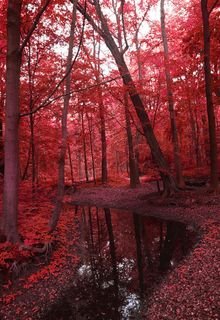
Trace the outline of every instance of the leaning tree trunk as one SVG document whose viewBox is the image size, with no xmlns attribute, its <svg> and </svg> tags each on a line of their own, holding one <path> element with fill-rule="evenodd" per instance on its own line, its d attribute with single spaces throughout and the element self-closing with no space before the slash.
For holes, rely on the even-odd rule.
<svg viewBox="0 0 220 320">
<path fill-rule="evenodd" d="M 210 167 L 211 189 L 217 191 L 219 186 L 218 175 L 217 152 L 216 133 L 215 116 L 212 95 L 212 81 L 211 77 L 210 56 L 210 31 L 209 22 L 208 1 L 206 0 L 201 0 L 202 20 L 203 26 L 204 48 L 204 62 L 205 84 L 206 100 L 208 119 L 209 136 L 210 146 L 210 155 L 211 169 Z"/>
<path fill-rule="evenodd" d="M 140 184 L 139 175 L 138 169 L 135 157 L 131 127 L 130 123 L 129 104 L 128 94 L 126 90 L 126 88 L 125 87 L 124 96 L 125 118 L 126 124 L 126 128 L 128 147 L 129 166 L 130 180 L 130 187 L 134 188 L 138 185 Z M 117 10 L 116 2 L 114 7 L 114 11 L 116 18 L 117 28 L 118 34 L 117 34 L 119 46 L 120 53 L 124 52 L 123 51 L 123 45 L 122 41 L 123 35 L 122 29 L 123 29 L 122 25 L 121 17 L 119 12 L 123 10 L 123 4 L 121 1 L 121 6 L 120 10 Z M 138 69 L 141 73 L 141 66 L 138 65 Z"/>
<path fill-rule="evenodd" d="M 174 180 L 170 172 L 169 167 L 165 159 L 161 149 L 157 140 L 154 134 L 148 115 L 145 110 L 143 103 L 138 93 L 134 82 L 129 71 L 122 55 L 114 55 L 121 75 L 123 79 L 124 84 L 127 86 L 130 97 L 136 112 L 141 124 L 146 140 L 150 147 L 154 160 L 157 165 L 162 179 L 164 184 L 164 194 L 168 194 L 176 189 L 176 185 Z"/>
<path fill-rule="evenodd" d="M 123 52 L 120 52 L 109 30 L 106 19 L 103 14 L 100 7 L 99 3 L 95 0 L 94 3 L 96 10 L 98 16 L 101 24 L 101 29 L 97 26 L 91 16 L 87 14 L 82 6 L 78 4 L 77 8 L 86 18 L 92 26 L 100 35 L 102 37 L 113 56 L 117 65 L 118 69 L 123 80 L 124 85 L 126 86 L 137 115 L 140 121 L 146 140 L 150 147 L 154 160 L 157 165 L 162 179 L 164 184 L 164 195 L 171 193 L 176 190 L 176 184 L 174 179 L 170 172 L 169 167 L 165 159 L 161 149 L 155 136 L 147 113 L 145 110 L 143 103 L 132 78 L 123 56 Z"/>
<path fill-rule="evenodd" d="M 19 119 L 19 101 L 20 79 L 21 54 L 20 49 L 20 28 L 21 6 L 22 0 L 13 1 L 15 0 L 8 0 L 7 21 L 7 30 L 8 44 L 7 51 L 6 74 L 6 98 L 5 121 L 5 132 L 4 175 L 3 217 L 3 229 L 8 241 L 17 242 L 19 239 L 17 228 L 18 198 L 19 168 L 19 143 L 18 139 Z"/>
<path fill-rule="evenodd" d="M 180 156 L 180 152 L 177 129 L 175 112 L 174 107 L 174 103 L 172 87 L 172 80 L 170 70 L 170 63 L 168 45 L 166 30 L 165 22 L 165 18 L 164 1 L 166 0 L 161 0 L 160 5 L 161 3 L 160 11 L 161 9 L 161 26 L 162 38 L 164 50 L 164 63 L 166 80 L 168 104 L 170 116 L 171 130 L 173 147 L 174 157 L 174 161 L 176 173 L 176 177 L 177 183 L 180 188 L 184 188 L 185 184 L 182 173 L 182 165 Z"/>
<path fill-rule="evenodd" d="M 55 207 L 49 224 L 50 226 L 50 232 L 52 232 L 56 227 L 61 213 L 64 194 L 65 174 L 65 160 L 67 149 L 67 137 L 68 133 L 67 126 L 67 117 L 68 113 L 70 96 L 71 80 L 71 76 L 72 58 L 73 54 L 74 36 L 76 16 L 76 5 L 77 1 L 75 1 L 73 5 L 72 17 L 70 34 L 68 54 L 67 58 L 66 69 L 65 91 L 64 100 L 64 106 L 62 110 L 62 132 L 60 152 L 58 170 L 58 176 L 57 195 Z"/>
</svg>

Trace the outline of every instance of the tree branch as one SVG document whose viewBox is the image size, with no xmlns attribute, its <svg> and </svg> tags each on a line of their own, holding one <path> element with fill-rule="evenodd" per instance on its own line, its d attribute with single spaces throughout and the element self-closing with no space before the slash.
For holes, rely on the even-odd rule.
<svg viewBox="0 0 220 320">
<path fill-rule="evenodd" d="M 56 97 L 46 102 L 44 101 L 41 105 L 36 108 L 31 112 L 28 112 L 20 114 L 20 118 L 27 116 L 31 114 L 34 114 L 43 108 L 47 107 L 48 106 L 59 99 L 65 97 L 67 95 L 73 95 L 74 93 L 78 93 L 86 91 L 96 87 L 100 85 L 106 84 L 106 83 L 114 81 L 122 77 L 119 76 L 102 82 L 101 82 L 97 84 L 92 85 L 85 88 L 80 89 L 76 90 L 74 90 L 66 94 L 63 94 Z"/>
<path fill-rule="evenodd" d="M 150 4 L 148 4 L 148 6 L 139 24 L 137 27 L 136 35 L 137 34 L 138 34 L 140 30 L 140 28 L 146 17 L 148 13 L 150 8 Z"/>
<path fill-rule="evenodd" d="M 23 50 L 27 43 L 30 39 L 33 33 L 37 26 L 42 15 L 48 6 L 51 1 L 52 0 L 46 0 L 45 4 L 43 6 L 37 14 L 35 19 L 26 37 L 20 47 L 20 52 L 21 54 Z"/>
<path fill-rule="evenodd" d="M 60 98 L 71 94 L 71 91 L 70 93 L 66 93 L 66 95 L 63 95 L 63 94 L 51 100 L 50 100 L 51 98 L 61 85 L 70 73 L 75 63 L 80 51 L 82 44 L 85 26 L 85 22 L 86 18 L 84 16 L 83 18 L 83 23 L 81 35 L 80 40 L 76 54 L 72 62 L 70 67 L 65 74 L 57 84 L 55 87 L 46 99 L 36 108 L 31 112 L 27 113 L 20 114 L 20 117 L 23 117 L 35 113 L 41 109 L 49 105 Z M 84 10 L 86 11 L 86 1 Z"/>
<path fill-rule="evenodd" d="M 77 5 L 77 9 L 86 19 L 92 26 L 97 33 L 101 35 L 104 33 L 101 28 L 99 28 L 97 24 L 96 24 L 92 18 L 85 10 L 83 6 L 79 3 Z M 71 2 L 73 1 L 71 0 L 70 0 Z M 94 1 L 93 4 L 94 6 Z"/>
<path fill-rule="evenodd" d="M 123 36 L 124 34 L 125 47 L 122 52 L 123 55 L 128 49 L 129 47 L 127 40 L 127 36 L 125 27 L 124 18 L 124 4 L 125 0 L 121 0 L 121 10 L 122 22 Z"/>
<path fill-rule="evenodd" d="M 210 17 L 210 15 L 216 6 L 218 4 L 219 0 L 215 0 L 210 9 L 208 13 L 209 15 Z"/>
</svg>

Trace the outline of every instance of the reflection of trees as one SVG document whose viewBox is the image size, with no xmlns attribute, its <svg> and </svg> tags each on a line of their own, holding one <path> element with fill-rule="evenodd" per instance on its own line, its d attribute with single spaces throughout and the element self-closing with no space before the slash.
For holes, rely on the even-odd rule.
<svg viewBox="0 0 220 320">
<path fill-rule="evenodd" d="M 138 275 L 139 281 L 140 293 L 141 297 L 143 294 L 144 288 L 144 284 L 143 265 L 142 247 L 141 230 L 141 225 L 142 227 L 141 220 L 141 216 L 134 213 L 133 214 L 134 225 L 135 235 L 136 246 L 137 258 Z"/>
<path fill-rule="evenodd" d="M 80 294 L 85 303 L 80 310 L 80 312 L 85 312 L 85 314 L 92 315 L 96 314 L 96 319 L 104 319 L 106 314 L 112 317 L 108 319 L 120 319 L 118 308 L 119 304 L 118 274 L 117 267 L 116 253 L 114 235 L 111 218 L 111 214 L 109 209 L 104 209 L 104 215 L 95 208 L 83 208 L 82 207 L 80 221 L 80 230 L 81 236 L 80 243 L 80 247 L 85 249 L 83 251 L 81 276 L 78 280 L 78 287 L 80 287 Z"/>
<path fill-rule="evenodd" d="M 111 258 L 112 270 L 114 284 L 115 294 L 116 304 L 118 310 L 118 284 L 119 286 L 118 275 L 117 265 L 116 254 L 115 243 L 113 229 L 112 225 L 110 209 L 106 208 L 105 210 L 104 208 L 106 223 L 108 231 L 109 239 L 109 246 Z"/>
<path fill-rule="evenodd" d="M 148 238 L 149 230 L 147 230 L 147 226 L 145 222 L 144 224 L 144 217 L 142 217 L 142 230 L 143 246 L 143 250 L 145 258 L 146 264 L 147 262 L 147 269 L 148 267 L 149 271 L 153 271 L 154 267 L 153 262 L 153 258 L 150 249 L 151 244 Z"/>
<path fill-rule="evenodd" d="M 82 262 L 80 275 L 76 281 L 76 296 L 80 298 L 77 303 L 79 312 L 93 319 L 107 319 L 111 320 L 124 319 L 128 319 L 135 307 L 128 307 L 130 298 L 133 294 L 135 306 L 140 307 L 139 301 L 139 297 L 150 293 L 155 280 L 160 281 L 160 270 L 165 271 L 169 267 L 171 259 L 177 259 L 185 253 L 183 242 L 186 237 L 186 227 L 180 223 L 172 222 L 166 222 L 150 217 L 146 217 L 133 213 L 133 217 L 128 213 L 123 212 L 119 214 L 109 209 L 85 208 L 79 208 L 76 214 L 80 214 L 80 252 Z M 123 316 L 124 312 L 129 308 L 129 316 Z M 138 290 L 139 295 L 135 294 Z"/>
<path fill-rule="evenodd" d="M 162 271 L 166 271 L 170 266 L 171 261 L 174 256 L 174 252 L 177 260 L 180 259 L 180 255 L 184 255 L 186 252 L 186 243 L 187 245 L 186 236 L 186 227 L 184 224 L 176 222 L 170 221 L 168 221 L 166 227 L 166 234 L 164 242 L 161 243 L 160 248 L 160 270 Z"/>
</svg>

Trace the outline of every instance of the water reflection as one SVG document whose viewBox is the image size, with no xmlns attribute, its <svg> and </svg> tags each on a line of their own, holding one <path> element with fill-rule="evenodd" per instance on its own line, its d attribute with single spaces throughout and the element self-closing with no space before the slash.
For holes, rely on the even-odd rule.
<svg viewBox="0 0 220 320">
<path fill-rule="evenodd" d="M 53 319 L 93 319 L 102 320 L 133 319 L 140 309 L 142 297 L 149 295 L 152 289 L 170 267 L 176 265 L 188 251 L 195 240 L 196 236 L 195 232 L 179 222 L 165 221 L 150 217 L 141 216 L 135 213 L 131 214 L 130 212 L 108 209 L 101 209 L 84 207 L 82 208 L 77 208 L 75 212 L 78 218 L 79 233 L 80 235 L 77 247 L 77 253 L 80 257 L 81 262 L 79 266 L 75 282 L 65 298 L 57 313 L 53 313 Z"/>
</svg>

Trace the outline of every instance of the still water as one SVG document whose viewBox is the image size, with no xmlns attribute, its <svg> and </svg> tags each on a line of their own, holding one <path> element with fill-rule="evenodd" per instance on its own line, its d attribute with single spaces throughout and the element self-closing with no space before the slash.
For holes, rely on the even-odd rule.
<svg viewBox="0 0 220 320">
<path fill-rule="evenodd" d="M 97 320 L 140 319 L 138 315 L 140 311 L 143 298 L 147 298 L 170 269 L 175 267 L 197 241 L 197 235 L 193 227 L 179 222 L 161 220 L 156 218 L 143 216 L 131 212 L 112 209 L 100 209 L 93 207 L 77 207 L 76 215 L 78 223 L 79 239 L 76 248 L 77 253 L 80 258 L 80 263 L 77 269 L 75 278 L 71 288 L 66 294 L 61 304 L 55 306 L 45 319 L 69 319 L 82 320 L 86 319 Z"/>
</svg>

